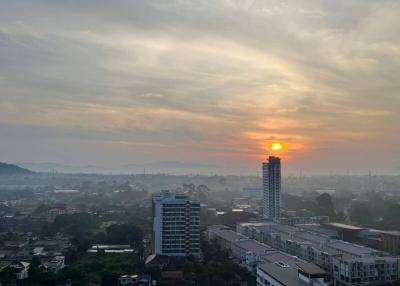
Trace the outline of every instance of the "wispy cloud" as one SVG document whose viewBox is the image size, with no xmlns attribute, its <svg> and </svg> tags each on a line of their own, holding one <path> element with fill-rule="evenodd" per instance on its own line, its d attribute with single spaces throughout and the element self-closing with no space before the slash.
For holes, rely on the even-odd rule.
<svg viewBox="0 0 400 286">
<path fill-rule="evenodd" d="M 82 160 L 118 164 L 134 160 L 150 161 L 155 160 L 204 161 L 226 161 L 242 166 L 257 165 L 260 159 L 267 154 L 266 147 L 271 139 L 287 142 L 290 169 L 299 168 L 307 158 L 310 170 L 339 169 L 344 162 L 355 168 L 363 168 L 373 160 L 386 160 L 389 168 L 394 165 L 393 146 L 399 145 L 400 103 L 399 91 L 400 55 L 400 3 L 394 0 L 382 1 L 363 0 L 355 1 L 270 1 L 266 0 L 244 1 L 227 0 L 219 1 L 42 1 L 25 0 L 21 1 L 0 1 L 0 122 L 8 128 L 25 127 L 59 129 L 57 140 L 53 140 L 46 160 L 59 159 L 55 153 L 70 143 L 60 133 L 75 134 L 68 163 L 80 164 Z M 4 144 L 4 158 L 13 161 L 27 161 L 14 143 L 22 137 L 14 133 Z M 102 138 L 95 137 L 90 140 L 94 147 L 85 149 L 91 154 L 85 157 L 78 142 L 82 132 L 88 134 L 102 133 Z M 39 140 L 28 133 L 23 141 Z"/>
</svg>

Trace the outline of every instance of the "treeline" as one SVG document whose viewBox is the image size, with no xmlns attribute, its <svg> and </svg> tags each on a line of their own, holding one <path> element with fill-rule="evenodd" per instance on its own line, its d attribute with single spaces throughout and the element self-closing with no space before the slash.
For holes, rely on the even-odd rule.
<svg viewBox="0 0 400 286">
<path fill-rule="evenodd" d="M 255 277 L 245 268 L 234 262 L 229 258 L 229 254 L 215 243 L 203 239 L 201 245 L 202 252 L 203 256 L 203 260 L 193 259 L 187 261 L 184 266 L 185 279 L 192 281 L 196 281 L 196 285 L 201 286 L 223 286 L 227 285 L 234 286 L 239 286 L 245 283 L 250 286 L 255 284 Z"/>
<path fill-rule="evenodd" d="M 396 201 L 385 199 L 384 194 L 377 192 L 370 192 L 361 200 L 354 200 L 351 204 L 349 210 L 349 219 L 353 222 L 361 226 L 368 227 L 385 230 L 400 230 L 400 204 Z"/>
<path fill-rule="evenodd" d="M 38 260 L 32 261 L 33 268 L 28 283 L 35 283 L 38 285 L 56 285 L 69 281 L 74 285 L 80 286 L 90 282 L 99 283 L 102 285 L 116 285 L 119 276 L 123 274 L 134 274 L 139 273 L 144 270 L 143 253 L 143 239 L 144 233 L 140 223 L 144 223 L 147 229 L 150 222 L 144 220 L 143 215 L 149 210 L 138 210 L 128 212 L 118 212 L 97 213 L 93 214 L 87 213 L 80 213 L 60 215 L 56 217 L 55 221 L 43 227 L 42 231 L 42 235 L 47 236 L 52 236 L 59 232 L 69 236 L 72 246 L 65 254 L 67 267 L 55 273 L 42 269 Z M 99 249 L 97 253 L 87 253 L 87 249 L 97 244 L 118 244 L 129 245 L 134 249 L 134 253 L 120 254 L 107 254 Z M 139 225 L 135 223 L 139 221 Z"/>
<path fill-rule="evenodd" d="M 330 220 L 336 222 L 342 222 L 346 220 L 346 216 L 343 210 L 337 208 L 331 195 L 325 193 L 321 194 L 318 194 L 314 196 L 303 196 L 301 197 L 288 194 L 283 194 L 284 210 L 297 211 L 306 210 L 310 211 L 316 215 L 323 216 L 329 216 Z"/>
</svg>

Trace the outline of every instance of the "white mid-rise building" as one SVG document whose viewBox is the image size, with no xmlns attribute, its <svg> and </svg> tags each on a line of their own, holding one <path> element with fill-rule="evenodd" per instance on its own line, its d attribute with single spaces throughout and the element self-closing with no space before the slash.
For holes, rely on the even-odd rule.
<svg viewBox="0 0 400 286">
<path fill-rule="evenodd" d="M 172 193 L 168 191 L 164 191 L 157 194 L 153 195 L 153 252 L 158 255 L 177 256 L 187 256 L 189 255 L 200 256 L 200 203 L 183 194 Z"/>
<path fill-rule="evenodd" d="M 277 157 L 270 156 L 267 161 L 268 162 L 263 162 L 263 215 L 265 219 L 272 220 L 276 221 L 280 219 L 281 211 L 281 159 Z"/>
</svg>

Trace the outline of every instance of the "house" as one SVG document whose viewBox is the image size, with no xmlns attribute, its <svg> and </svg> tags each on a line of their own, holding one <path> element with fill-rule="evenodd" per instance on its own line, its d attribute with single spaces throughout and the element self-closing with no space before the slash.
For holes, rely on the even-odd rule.
<svg viewBox="0 0 400 286">
<path fill-rule="evenodd" d="M 138 275 L 123 275 L 119 277 L 118 281 L 118 285 L 121 286 L 129 286 L 138 285 Z"/>
<path fill-rule="evenodd" d="M 7 266 L 8 267 L 14 270 L 16 275 L 16 279 L 19 280 L 27 279 L 29 277 L 28 272 L 30 264 L 31 263 L 20 261 L 16 261 Z"/>
<path fill-rule="evenodd" d="M 118 286 L 134 286 L 132 285 L 139 286 L 151 286 L 152 284 L 151 276 L 149 275 L 123 275 L 119 277 L 118 282 Z"/>
<path fill-rule="evenodd" d="M 61 256 L 56 256 L 49 261 L 43 263 L 43 265 L 45 268 L 54 272 L 57 272 L 65 267 L 65 256 L 63 256 L 59 255 Z"/>
</svg>

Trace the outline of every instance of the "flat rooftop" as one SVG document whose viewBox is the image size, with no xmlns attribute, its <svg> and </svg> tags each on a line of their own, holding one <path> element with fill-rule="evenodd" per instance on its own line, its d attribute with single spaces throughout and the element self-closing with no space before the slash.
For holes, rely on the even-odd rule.
<svg viewBox="0 0 400 286">
<path fill-rule="evenodd" d="M 316 243 L 325 242 L 331 240 L 331 238 L 327 236 L 320 234 L 313 233 L 305 231 L 301 231 L 294 234 L 295 237 L 298 238 L 308 241 L 314 242 Z"/>
<path fill-rule="evenodd" d="M 299 279 L 298 274 L 298 270 L 295 268 L 288 266 L 290 267 L 283 267 L 276 263 L 267 262 L 265 263 L 257 265 L 259 269 L 283 285 L 299 286 L 303 286 L 305 285 L 302 280 Z"/>
<path fill-rule="evenodd" d="M 331 243 L 330 242 L 327 246 L 328 248 L 332 248 L 343 252 L 358 256 L 365 256 L 367 255 L 379 253 L 380 252 L 376 250 L 368 247 L 358 245 L 342 241 L 336 241 Z"/>
<path fill-rule="evenodd" d="M 223 230 L 219 231 L 216 231 L 215 234 L 223 239 L 228 241 L 233 242 L 240 240 L 250 240 L 249 238 L 243 235 L 238 233 L 231 230 Z"/>
<path fill-rule="evenodd" d="M 364 228 L 356 227 L 358 226 L 349 225 L 341 223 L 325 223 L 322 225 L 326 226 L 336 228 L 347 230 L 359 231 L 364 230 Z"/>
<path fill-rule="evenodd" d="M 278 262 L 282 262 L 292 267 L 296 267 L 298 262 L 304 262 L 304 261 L 295 256 L 292 256 L 283 252 L 279 251 L 274 251 L 276 252 L 271 252 L 266 254 L 262 256 L 263 261 L 265 262 L 269 262 L 273 263 Z"/>
<path fill-rule="evenodd" d="M 309 274 L 310 275 L 326 275 L 327 273 L 322 269 L 316 265 L 306 262 L 300 262 L 298 263 L 297 264 L 298 268 L 305 273 Z"/>
<path fill-rule="evenodd" d="M 336 237 L 338 236 L 338 232 L 334 230 L 321 227 L 319 224 L 301 224 L 303 225 L 298 225 L 296 226 L 302 229 L 320 234 L 322 234 L 331 237 Z"/>
<path fill-rule="evenodd" d="M 265 253 L 269 251 L 273 251 L 274 249 L 271 247 L 264 244 L 258 242 L 254 240 L 245 240 L 241 241 L 235 242 L 235 246 L 236 245 L 241 248 L 246 250 L 247 251 L 251 251 L 255 253 L 260 254 Z"/>
<path fill-rule="evenodd" d="M 210 225 L 212 226 L 208 226 L 207 229 L 208 231 L 221 230 L 229 230 L 229 227 L 224 225 Z"/>
<path fill-rule="evenodd" d="M 291 233 L 289 234 L 294 233 L 300 230 L 298 227 L 291 226 L 282 224 L 276 224 L 271 226 L 272 228 L 273 229 L 280 232 Z"/>
</svg>

